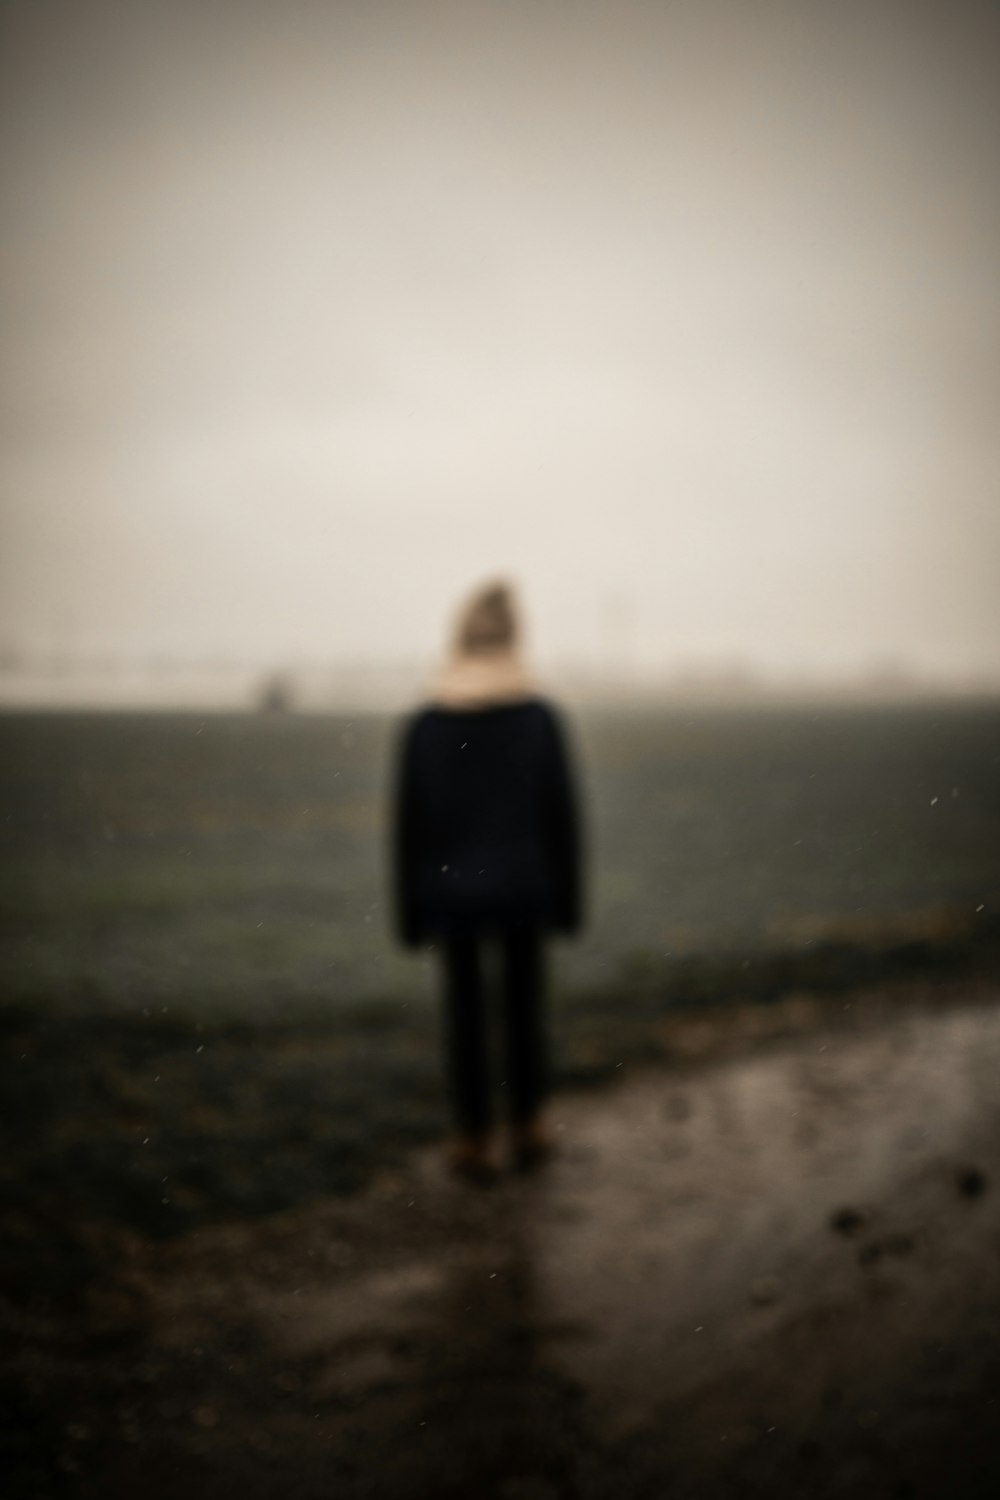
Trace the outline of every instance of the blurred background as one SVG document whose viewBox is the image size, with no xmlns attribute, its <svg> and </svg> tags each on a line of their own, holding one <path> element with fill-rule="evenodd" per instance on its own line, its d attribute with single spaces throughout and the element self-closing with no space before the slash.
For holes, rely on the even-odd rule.
<svg viewBox="0 0 1000 1500">
<path fill-rule="evenodd" d="M 239 1464 L 218 1430 L 227 1380 L 244 1421 L 271 1376 L 306 1426 L 277 1432 L 268 1406 L 251 1421 L 260 1461 L 298 1456 L 304 1496 L 326 1491 L 326 1460 L 368 1494 L 344 1454 L 417 1415 L 380 1407 L 384 1362 L 316 1391 L 299 1355 L 261 1377 L 229 1299 L 246 1263 L 280 1289 L 309 1277 L 288 1262 L 281 1224 L 342 1247 L 323 1275 L 345 1278 L 408 1239 L 384 1217 L 416 1200 L 412 1150 L 443 1132 L 433 958 L 397 952 L 387 911 L 386 834 L 400 714 L 422 701 L 459 599 L 484 577 L 509 576 L 524 602 L 530 660 L 566 712 L 586 809 L 590 866 L 588 932 L 553 957 L 560 1080 L 581 1087 L 650 1065 L 672 1089 L 690 1068 L 742 1064 L 763 1041 L 817 1050 L 833 1017 L 976 1013 L 947 1045 L 921 1021 L 877 1063 L 897 1146 L 961 1095 L 964 1128 L 985 1136 L 993 1022 L 1000 904 L 1000 277 L 998 17 L 994 4 L 852 3 L 269 3 L 265 0 L 2 0 L 0 60 L 0 430 L 0 941 L 10 1189 L 11 1448 L 24 1494 L 127 1492 L 152 1451 L 165 1455 L 164 1489 L 231 1482 Z M 482 1451 L 493 1454 L 500 1500 L 606 1493 L 612 1455 L 661 1494 L 664 1467 L 608 1442 L 581 1471 L 536 1457 L 549 1439 L 494 1397 L 525 1373 L 504 1332 L 556 1295 L 567 1257 L 531 1242 L 528 1200 L 473 1212 L 434 1194 L 422 1235 L 462 1262 L 445 1323 L 452 1338 L 474 1257 L 517 1215 L 494 1370 L 485 1333 L 457 1383 L 483 1390 L 484 1449 L 428 1458 L 426 1493 L 489 1495 Z M 718 1207 L 754 1125 L 726 1100 L 782 1096 L 786 1081 L 723 1073 L 711 1125 L 677 1094 L 670 1129 L 690 1118 L 707 1243 L 724 1221 L 752 1286 L 787 1223 L 773 1203 L 766 1233 Z M 955 1355 L 942 1407 L 978 1421 L 984 1355 L 928 1272 Z M 848 1075 L 816 1086 L 800 1169 L 837 1112 L 845 1161 L 863 1157 Z M 950 1116 L 929 1170 L 979 1201 L 992 1172 Z M 885 1456 L 808 1481 L 810 1494 L 929 1482 L 928 1451 L 910 1473 Z M 775 1426 L 746 1412 L 729 1420 L 768 1494 L 801 1482 L 752 1446 Z M 585 1199 L 601 1152 L 564 1169 L 586 1223 L 622 1222 Z M 219 1336 L 212 1372 L 201 1375 L 163 1331 L 182 1308 L 198 1355 Z M 714 1305 L 698 1255 L 676 1272 L 684 1305 Z M 365 1283 L 355 1295 L 389 1336 L 407 1320 Z M 722 1475 L 699 1450 L 688 1471 L 735 1495 L 750 1469 Z M 982 1280 L 987 1240 L 941 1262 Z M 846 1408 L 818 1394 L 800 1418 L 801 1435 Z M 772 1121 L 760 1130 L 761 1183 L 773 1183 Z M 822 1236 L 836 1205 L 802 1193 Z M 383 1494 L 424 1491 L 379 1468 Z M 664 1163 L 622 1190 L 641 1200 Z M 330 1448 L 308 1447 L 318 1406 Z M 592 1316 L 628 1326 L 628 1303 Z M 421 1390 L 430 1360 L 399 1382 Z M 779 1328 L 772 1367 L 792 1359 Z"/>
<path fill-rule="evenodd" d="M 4 1 L 3 98 L 3 697 L 8 701 L 244 704 L 252 674 L 285 668 L 325 707 L 354 696 L 400 699 L 439 646 L 444 613 L 471 579 L 506 571 L 522 582 L 544 665 L 652 690 L 706 678 L 786 685 L 913 681 L 944 687 L 998 686 L 997 326 L 996 17 L 992 5 L 856 4 L 314 4 Z"/>
</svg>

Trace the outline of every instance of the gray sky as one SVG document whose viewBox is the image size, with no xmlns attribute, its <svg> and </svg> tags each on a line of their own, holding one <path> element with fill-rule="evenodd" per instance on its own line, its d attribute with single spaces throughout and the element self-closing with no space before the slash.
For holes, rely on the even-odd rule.
<svg viewBox="0 0 1000 1500">
<path fill-rule="evenodd" d="M 416 657 L 435 651 L 455 597 L 500 570 L 520 582 L 543 656 L 598 657 L 616 612 L 643 664 L 743 656 L 772 671 L 833 670 L 898 657 L 932 672 L 1000 671 L 1000 47 L 1000 13 L 994 4 L 765 3 L 361 4 L 192 0 L 5 0 L 2 72 L 3 316 L 0 641 L 31 648 L 190 656 Z"/>
</svg>

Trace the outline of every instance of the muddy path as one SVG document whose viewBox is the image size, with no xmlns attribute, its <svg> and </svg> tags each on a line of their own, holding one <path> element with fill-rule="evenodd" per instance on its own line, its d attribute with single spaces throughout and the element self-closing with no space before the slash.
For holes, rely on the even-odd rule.
<svg viewBox="0 0 1000 1500">
<path fill-rule="evenodd" d="M 23 1302 L 5 1315 L 10 1454 L 20 1495 L 197 1496 L 493 1497 L 520 1500 L 616 1496 L 975 1496 L 1000 1493 L 1000 1014 L 986 981 L 935 1006 L 882 1008 L 878 1021 L 850 1031 L 821 1024 L 764 1046 L 648 1070 L 624 1069 L 613 1087 L 561 1096 L 553 1113 L 561 1150 L 545 1171 L 476 1191 L 450 1181 L 434 1147 L 414 1151 L 355 1196 L 324 1196 L 269 1218 L 202 1227 L 160 1244 L 124 1229 L 90 1247 L 109 1267 L 70 1317 L 50 1302 Z"/>
</svg>

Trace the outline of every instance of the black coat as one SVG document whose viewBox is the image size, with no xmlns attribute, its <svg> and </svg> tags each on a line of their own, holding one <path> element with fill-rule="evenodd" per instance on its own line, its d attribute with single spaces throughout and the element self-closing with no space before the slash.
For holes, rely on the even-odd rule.
<svg viewBox="0 0 1000 1500">
<path fill-rule="evenodd" d="M 399 758 L 394 823 L 396 919 L 401 939 L 410 946 L 442 933 L 484 929 L 519 920 L 570 933 L 580 921 L 580 835 L 573 783 L 560 725 L 553 708 L 539 699 L 465 709 L 430 707 L 416 714 L 406 725 Z"/>
</svg>

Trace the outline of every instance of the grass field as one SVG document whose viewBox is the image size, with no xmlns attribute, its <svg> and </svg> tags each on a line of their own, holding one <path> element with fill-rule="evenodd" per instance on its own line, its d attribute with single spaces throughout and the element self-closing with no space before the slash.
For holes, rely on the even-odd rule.
<svg viewBox="0 0 1000 1500">
<path fill-rule="evenodd" d="M 8 1000 L 75 1013 L 169 1011 L 255 1019 L 304 1007 L 323 1010 L 370 999 L 418 1000 L 433 989 L 428 957 L 400 954 L 391 935 L 385 855 L 395 724 L 383 718 L 156 715 L 7 715 L 0 718 L 0 790 L 5 846 L 0 887 L 0 971 Z M 640 711 L 585 715 L 572 724 L 588 827 L 590 923 L 581 942 L 559 949 L 559 987 L 573 993 L 664 981 L 694 957 L 750 965 L 833 941 L 869 947 L 943 935 L 963 937 L 996 917 L 1000 899 L 1000 705 L 949 705 L 874 710 Z"/>
<path fill-rule="evenodd" d="M 445 1129 L 433 955 L 400 954 L 389 930 L 384 852 L 395 726 L 382 718 L 0 717 L 5 854 L 0 912 L 3 1093 L 10 1109 L 5 1172 L 31 1206 L 24 1222 L 68 1277 L 78 1251 L 80 1225 L 96 1219 L 168 1236 L 217 1217 L 264 1214 L 322 1191 L 352 1191 L 379 1165 Z M 781 1002 L 763 1025 L 781 1030 L 783 1004 L 967 963 L 993 964 L 1000 893 L 1000 708 L 948 707 L 873 712 L 637 713 L 583 717 L 573 728 L 589 826 L 591 919 L 583 939 L 556 951 L 553 1026 L 558 1076 L 564 1085 L 610 1077 L 621 1066 L 673 1057 L 672 1012 L 709 1005 L 733 1015 L 758 1001 Z M 22 1275 L 49 1275 L 34 1248 L 17 1260 Z"/>
</svg>

